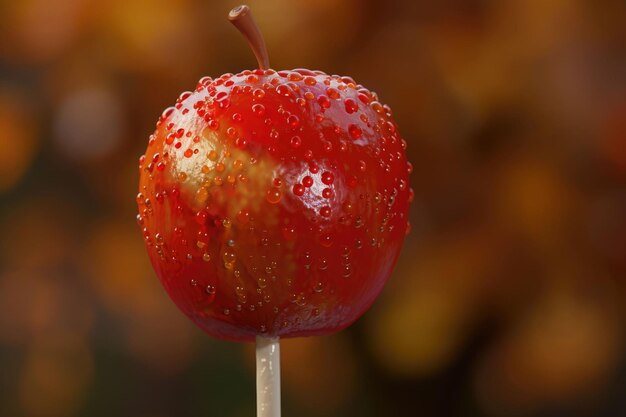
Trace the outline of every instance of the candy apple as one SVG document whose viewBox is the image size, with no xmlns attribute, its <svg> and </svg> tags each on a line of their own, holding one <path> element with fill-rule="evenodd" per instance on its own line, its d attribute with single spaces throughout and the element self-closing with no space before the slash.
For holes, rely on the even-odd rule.
<svg viewBox="0 0 626 417">
<path fill-rule="evenodd" d="M 239 21 L 243 32 L 249 35 L 261 68 L 201 79 L 193 91 L 182 93 L 173 107 L 166 109 L 158 120 L 139 165 L 138 219 L 152 264 L 164 288 L 182 312 L 212 337 L 251 342 L 256 336 L 287 337 L 326 334 L 345 328 L 363 314 L 377 297 L 392 272 L 409 226 L 408 210 L 412 195 L 408 177 L 412 168 L 405 155 L 406 142 L 401 137 L 389 107 L 381 103 L 376 94 L 349 78 L 303 69 L 277 71 L 269 69 L 261 38 Z M 231 12 L 240 16 L 242 9 Z"/>
</svg>

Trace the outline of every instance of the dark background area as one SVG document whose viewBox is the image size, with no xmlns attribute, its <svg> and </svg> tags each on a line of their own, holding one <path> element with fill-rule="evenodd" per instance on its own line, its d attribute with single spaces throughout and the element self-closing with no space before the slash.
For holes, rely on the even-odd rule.
<svg viewBox="0 0 626 417">
<path fill-rule="evenodd" d="M 307 417 L 624 416 L 626 412 L 626 282 L 626 4 L 621 0 L 485 0 L 403 1 L 257 0 L 249 2 L 266 37 L 273 69 L 308 68 L 349 76 L 376 92 L 393 109 L 414 168 L 411 180 L 416 197 L 411 209 L 412 230 L 393 278 L 371 310 L 351 328 L 333 336 L 287 340 L 282 343 L 284 415 Z M 0 416 L 56 417 L 85 416 L 153 417 L 180 416 L 244 417 L 254 415 L 254 346 L 213 340 L 192 325 L 168 299 L 152 272 L 136 222 L 137 161 L 160 113 L 201 78 L 255 67 L 254 57 L 225 16 L 237 2 L 188 0 L 19 0 L 0 3 Z"/>
</svg>

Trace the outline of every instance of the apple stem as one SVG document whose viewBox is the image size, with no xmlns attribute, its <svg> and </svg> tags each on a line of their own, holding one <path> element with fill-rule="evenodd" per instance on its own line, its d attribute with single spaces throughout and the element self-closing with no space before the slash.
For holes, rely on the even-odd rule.
<svg viewBox="0 0 626 417">
<path fill-rule="evenodd" d="M 256 341 L 256 374 L 257 396 L 257 417 L 281 417 L 280 369 L 280 346 L 278 337 L 269 337 L 257 336 Z"/>
<path fill-rule="evenodd" d="M 257 60 L 260 69 L 269 69 L 269 58 L 264 39 L 258 26 L 256 23 L 249 6 L 245 5 L 241 5 L 232 9 L 229 14 L 228 17 L 231 22 L 244 36 L 247 40 Z"/>
</svg>

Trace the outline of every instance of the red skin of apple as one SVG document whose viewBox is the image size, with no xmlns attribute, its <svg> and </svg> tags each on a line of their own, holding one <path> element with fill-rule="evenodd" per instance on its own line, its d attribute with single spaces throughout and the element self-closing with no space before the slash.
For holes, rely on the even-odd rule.
<svg viewBox="0 0 626 417">
<path fill-rule="evenodd" d="M 224 75 L 217 79 L 203 78 L 194 92 L 183 93 L 174 107 L 164 111 L 139 165 L 138 219 L 153 267 L 171 299 L 193 321 L 211 336 L 238 341 L 252 341 L 257 335 L 286 337 L 328 334 L 349 326 L 369 308 L 389 278 L 408 230 L 408 207 L 413 194 L 408 184 L 411 167 L 405 156 L 406 143 L 400 136 L 389 107 L 379 103 L 377 96 L 347 77 L 329 76 L 319 71 L 299 70 L 287 71 L 259 70 Z"/>
</svg>

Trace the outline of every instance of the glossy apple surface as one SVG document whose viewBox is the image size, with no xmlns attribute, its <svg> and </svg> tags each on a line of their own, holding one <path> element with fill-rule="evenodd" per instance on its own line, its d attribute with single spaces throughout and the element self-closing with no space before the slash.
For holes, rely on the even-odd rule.
<svg viewBox="0 0 626 417">
<path fill-rule="evenodd" d="M 210 335 L 231 340 L 252 340 L 258 335 L 289 337 L 332 333 L 345 327 L 361 316 L 377 297 L 391 273 L 408 229 L 408 209 L 412 194 L 408 180 L 411 168 L 405 157 L 406 143 L 400 136 L 388 106 L 382 105 L 375 95 L 350 79 L 307 70 L 281 71 L 257 70 L 202 79 L 194 92 L 182 93 L 175 106 L 164 111 L 139 165 L 138 219 L 152 264 L 169 296 L 186 315 Z"/>
</svg>

